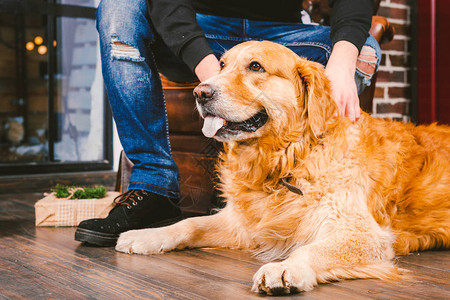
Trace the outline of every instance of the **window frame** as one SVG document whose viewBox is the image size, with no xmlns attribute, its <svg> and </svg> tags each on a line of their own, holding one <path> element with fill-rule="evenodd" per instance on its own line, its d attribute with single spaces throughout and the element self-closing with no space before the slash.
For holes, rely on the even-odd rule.
<svg viewBox="0 0 450 300">
<path fill-rule="evenodd" d="M 56 140 L 56 128 L 57 124 L 56 115 L 54 109 L 55 83 L 54 64 L 56 60 L 56 51 L 50 44 L 55 39 L 56 19 L 59 17 L 68 17 L 77 18 L 96 19 L 96 8 L 90 7 L 71 5 L 57 4 L 55 0 L 47 0 L 47 2 L 32 0 L 4 0 L 0 2 L 0 12 L 27 15 L 40 15 L 47 16 L 47 29 L 48 35 L 47 42 L 48 54 L 47 52 L 48 82 L 48 161 L 40 162 L 0 163 L 0 176 L 31 174 L 79 172 L 112 170 L 113 166 L 112 121 L 112 115 L 107 97 L 104 90 L 104 113 L 103 117 L 104 123 L 103 144 L 103 161 L 66 162 L 54 161 L 54 143 Z"/>
</svg>

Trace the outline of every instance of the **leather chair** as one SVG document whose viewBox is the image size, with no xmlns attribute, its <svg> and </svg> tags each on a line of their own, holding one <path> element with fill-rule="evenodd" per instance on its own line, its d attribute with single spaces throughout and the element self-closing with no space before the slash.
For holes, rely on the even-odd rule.
<svg viewBox="0 0 450 300">
<path fill-rule="evenodd" d="M 175 83 L 162 77 L 164 91 L 169 121 L 169 132 L 173 156 L 180 170 L 181 196 L 181 208 L 186 213 L 197 213 L 204 214 L 217 204 L 218 197 L 214 188 L 216 177 L 214 173 L 214 167 L 217 155 L 221 148 L 221 144 L 212 139 L 205 138 L 201 133 L 202 123 L 196 111 L 192 91 L 199 82 Z M 303 7 L 310 15 L 313 21 L 320 24 L 328 25 L 331 9 L 327 6 L 328 0 L 303 0 Z M 381 44 L 391 41 L 394 35 L 393 27 L 389 23 L 386 18 L 379 16 L 374 16 L 370 32 Z M 129 180 L 130 171 L 132 164 L 122 151 L 119 171 L 117 177 L 116 190 L 122 192 L 126 190 Z M 375 86 L 376 74 L 372 81 L 372 85 L 364 90 L 360 97 L 361 108 L 367 112 L 371 112 Z M 380 0 L 375 0 L 374 15 L 378 10 Z"/>
</svg>

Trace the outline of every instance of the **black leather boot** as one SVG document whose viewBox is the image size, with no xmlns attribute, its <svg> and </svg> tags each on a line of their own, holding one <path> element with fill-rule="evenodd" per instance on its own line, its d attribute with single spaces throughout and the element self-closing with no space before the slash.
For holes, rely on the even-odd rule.
<svg viewBox="0 0 450 300">
<path fill-rule="evenodd" d="M 112 209 L 107 217 L 103 219 L 91 219 L 83 221 L 79 224 L 75 234 L 75 240 L 99 246 L 114 246 L 120 234 L 121 233 L 129 230 L 164 226 L 169 225 L 181 220 L 181 211 L 176 200 L 175 200 L 143 190 L 130 190 L 118 196 L 115 200 L 116 206 Z"/>
</svg>

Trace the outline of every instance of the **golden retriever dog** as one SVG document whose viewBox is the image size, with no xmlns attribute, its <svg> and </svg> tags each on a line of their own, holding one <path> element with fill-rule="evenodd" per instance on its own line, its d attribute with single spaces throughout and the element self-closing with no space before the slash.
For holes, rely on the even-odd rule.
<svg viewBox="0 0 450 300">
<path fill-rule="evenodd" d="M 220 60 L 221 70 L 219 74 L 200 84 L 194 91 L 199 112 L 204 119 L 203 133 L 224 143 L 224 150 L 217 165 L 221 183 L 220 188 L 227 203 L 224 209 L 213 215 L 190 218 L 166 227 L 129 231 L 120 235 L 116 249 L 125 253 L 156 254 L 176 249 L 199 247 L 224 247 L 248 249 L 270 262 L 262 266 L 253 277 L 252 291 L 269 294 L 285 294 L 311 290 L 319 283 L 343 279 L 362 278 L 399 279 L 403 272 L 393 264 L 393 256 L 434 248 L 450 248 L 450 127 L 437 125 L 421 126 L 373 118 L 364 112 L 355 124 L 340 114 L 331 94 L 330 84 L 321 65 L 302 58 L 283 46 L 270 42 L 247 42 L 230 49 Z"/>
</svg>

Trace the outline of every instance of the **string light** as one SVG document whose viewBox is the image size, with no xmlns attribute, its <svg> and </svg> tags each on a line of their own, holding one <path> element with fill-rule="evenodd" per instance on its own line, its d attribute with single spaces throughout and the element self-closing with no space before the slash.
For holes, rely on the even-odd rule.
<svg viewBox="0 0 450 300">
<path fill-rule="evenodd" d="M 36 50 L 40 55 L 44 55 L 46 54 L 48 50 L 46 45 L 42 44 L 44 43 L 44 39 L 40 36 L 36 36 L 32 43 L 31 41 L 26 43 L 25 47 L 28 51 L 32 51 L 33 50 L 38 46 Z M 52 44 L 53 44 L 53 47 L 57 47 L 57 42 L 55 39 Z"/>
<path fill-rule="evenodd" d="M 43 42 L 43 38 L 40 36 L 36 36 L 34 39 L 34 43 L 37 45 L 41 45 Z"/>
<path fill-rule="evenodd" d="M 47 47 L 44 45 L 42 45 L 38 47 L 37 52 L 42 55 L 43 55 L 47 53 Z"/>
<path fill-rule="evenodd" d="M 35 47 L 35 44 L 33 42 L 30 42 L 26 43 L 26 48 L 28 51 L 32 51 Z"/>
</svg>

